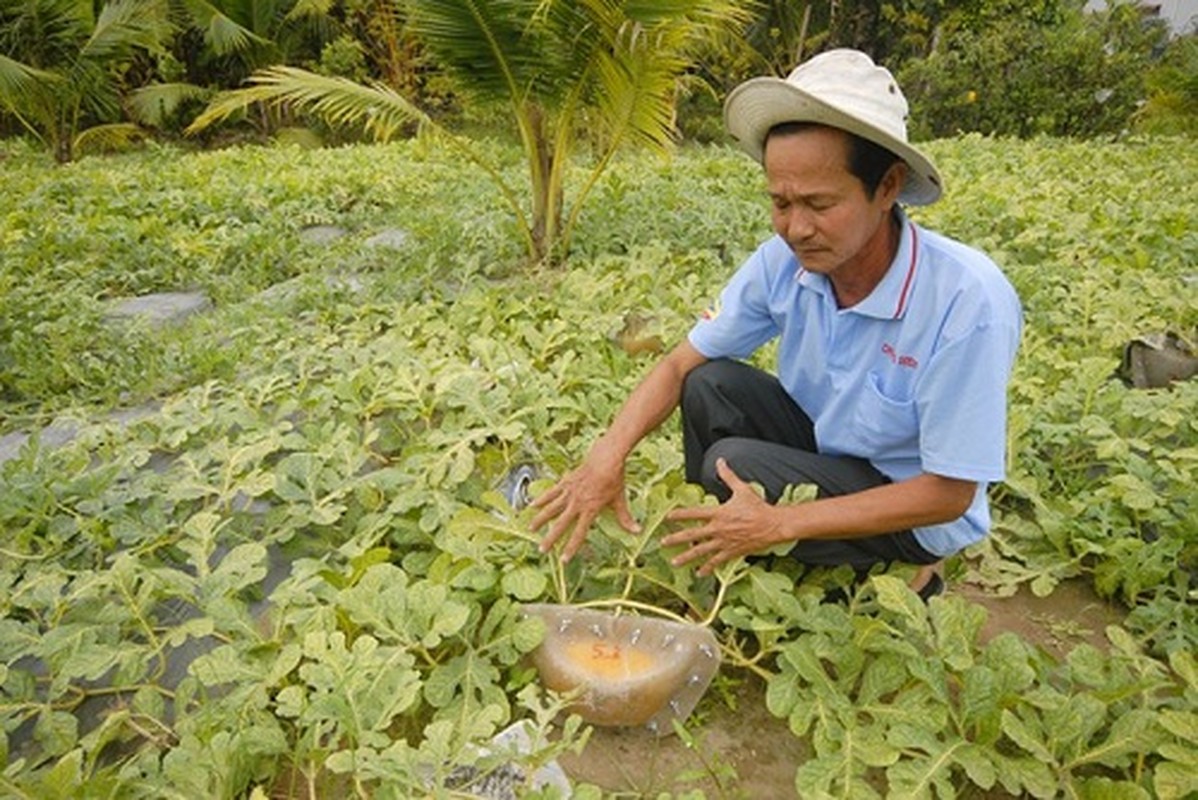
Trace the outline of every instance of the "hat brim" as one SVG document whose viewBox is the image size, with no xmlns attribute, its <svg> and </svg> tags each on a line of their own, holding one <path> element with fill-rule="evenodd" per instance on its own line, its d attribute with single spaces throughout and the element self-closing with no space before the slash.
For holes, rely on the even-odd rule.
<svg viewBox="0 0 1198 800">
<path fill-rule="evenodd" d="M 734 89 L 724 104 L 724 117 L 728 131 L 742 149 L 759 162 L 763 160 L 765 136 L 773 126 L 787 122 L 808 122 L 841 129 L 873 142 L 891 151 L 908 164 L 908 175 L 899 196 L 899 201 L 912 205 L 929 205 L 942 195 L 942 179 L 932 162 L 909 144 L 862 120 L 839 110 L 779 78 L 762 77 L 748 80 Z"/>
</svg>

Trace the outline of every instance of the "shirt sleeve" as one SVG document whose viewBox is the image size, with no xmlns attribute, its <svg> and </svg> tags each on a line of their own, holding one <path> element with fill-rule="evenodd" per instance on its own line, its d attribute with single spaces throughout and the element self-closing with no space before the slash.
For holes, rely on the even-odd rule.
<svg viewBox="0 0 1198 800">
<path fill-rule="evenodd" d="M 778 326 L 770 310 L 769 300 L 771 283 L 776 278 L 771 267 L 771 253 L 775 243 L 771 240 L 761 246 L 736 272 L 721 292 L 717 304 L 706 312 L 689 333 L 688 340 L 706 358 L 745 358 L 778 334 Z"/>
<path fill-rule="evenodd" d="M 977 327 L 951 342 L 934 356 L 917 392 L 917 406 L 920 422 L 920 457 L 923 471 L 960 479 L 990 482 L 1003 480 L 1005 473 L 1007 402 L 1006 390 L 1020 334 L 1019 325 L 991 322 Z"/>
</svg>

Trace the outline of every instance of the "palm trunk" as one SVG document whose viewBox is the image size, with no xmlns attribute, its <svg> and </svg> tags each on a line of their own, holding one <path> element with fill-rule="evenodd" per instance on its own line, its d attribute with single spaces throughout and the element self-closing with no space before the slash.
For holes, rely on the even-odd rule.
<svg viewBox="0 0 1198 800">
<path fill-rule="evenodd" d="M 65 121 L 60 119 L 53 124 L 53 128 L 49 132 L 55 161 L 60 164 L 70 163 L 73 159 L 73 127 Z"/>
<path fill-rule="evenodd" d="M 543 111 L 534 105 L 528 112 L 531 130 L 529 161 L 531 173 L 532 208 L 531 231 L 533 246 L 533 259 L 539 263 L 551 257 L 561 224 L 562 187 L 554 180 L 555 156 Z"/>
</svg>

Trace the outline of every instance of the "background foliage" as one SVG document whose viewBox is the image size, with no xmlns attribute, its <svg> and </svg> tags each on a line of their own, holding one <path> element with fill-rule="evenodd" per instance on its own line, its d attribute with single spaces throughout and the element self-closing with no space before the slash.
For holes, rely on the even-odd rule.
<svg viewBox="0 0 1198 800">
<path fill-rule="evenodd" d="M 921 138 L 947 136 L 964 131 L 1027 137 L 1038 134 L 1085 137 L 1119 132 L 1130 125 L 1148 90 L 1144 79 L 1159 67 L 1169 33 L 1164 25 L 1147 22 L 1140 10 L 1129 5 L 1117 5 L 1102 15 L 1064 14 L 1050 25 L 1031 17 L 1010 16 L 985 27 L 945 26 L 939 47 L 926 58 L 907 62 L 897 75 L 912 99 L 912 119 Z"/>
<path fill-rule="evenodd" d="M 896 576 L 877 576 L 844 607 L 819 603 L 836 574 L 812 576 L 795 590 L 791 574 L 738 566 L 703 582 L 672 568 L 656 543 L 665 511 L 696 496 L 680 482 L 678 434 L 668 427 L 637 450 L 630 481 L 643 538 L 606 524 L 567 571 L 535 553 L 535 538 L 495 488 L 518 463 L 560 473 L 582 454 L 663 344 L 677 339 L 769 227 L 757 171 L 743 156 L 718 146 L 682 150 L 669 161 L 624 157 L 613 163 L 579 222 L 574 257 L 559 270 L 526 272 L 512 221 L 491 183 L 431 141 L 320 150 L 244 148 L 190 156 L 168 147 L 58 167 L 31 146 L 6 146 L 6 193 L 0 200 L 1 432 L 34 428 L 55 416 L 80 420 L 80 439 L 64 448 L 29 446 L 1 467 L 0 698 L 5 792 L 18 796 L 243 796 L 254 791 L 407 797 L 452 785 L 455 766 L 495 766 L 467 748 L 515 718 L 546 731 L 559 706 L 539 693 L 521 659 L 541 633 L 516 613 L 517 602 L 632 600 L 712 617 L 734 677 L 766 681 L 768 704 L 812 752 L 795 777 L 798 793 L 945 795 L 967 786 L 1018 796 L 1188 796 L 1198 782 L 1198 624 L 1195 599 L 1198 444 L 1193 380 L 1164 390 L 1133 390 L 1112 376 L 1128 338 L 1150 330 L 1194 331 L 1198 162 L 1183 140 L 1133 137 L 1114 143 L 970 136 L 930 143 L 948 183 L 947 201 L 917 212 L 921 221 L 991 252 L 1027 305 L 1028 330 L 1012 389 L 1011 478 L 996 490 L 997 526 L 988 541 L 951 567 L 1003 594 L 1024 583 L 1040 595 L 1075 577 L 1127 606 L 1125 624 L 1107 630 L 1108 652 L 1083 645 L 1059 661 L 1010 635 L 980 642 L 981 609 L 952 595 L 925 608 Z M 102 301 L 117 295 L 203 287 L 217 304 L 211 313 L 162 332 L 107 323 Z M 582 742 L 583 729 L 570 726 L 555 746 L 542 740 L 529 765 Z M 305 241 L 303 227 L 334 223 L 350 233 L 328 246 Z M 398 226 L 409 235 L 398 250 L 367 246 L 371 234 Z M 516 149 L 484 140 L 495 162 L 520 170 Z M 149 403 L 135 422 L 104 421 L 108 409 Z"/>
<path fill-rule="evenodd" d="M 1127 128 L 1191 133 L 1195 130 L 1194 31 L 1169 39 L 1164 26 L 1145 18 L 1134 2 L 1115 0 L 1107 12 L 1083 13 L 1083 0 L 940 0 L 804 2 L 785 0 L 735 0 L 724 5 L 742 10 L 719 29 L 705 32 L 701 48 L 686 48 L 686 72 L 677 79 L 677 135 L 685 139 L 721 140 L 720 100 L 733 85 L 752 75 L 786 73 L 800 60 L 827 48 L 848 46 L 866 50 L 910 84 L 919 136 L 942 136 L 964 131 L 1021 136 L 1045 133 L 1073 136 L 1115 135 Z M 434 118 L 461 130 L 495 126 L 493 112 L 475 103 L 470 81 L 455 78 L 453 58 L 437 51 L 414 21 L 420 0 L 275 0 L 253 3 L 242 0 L 121 0 L 101 5 L 75 0 L 3 0 L 0 4 L 0 134 L 37 134 L 64 161 L 73 157 L 78 134 L 96 128 L 80 145 L 93 151 L 128 145 L 139 138 L 178 139 L 215 92 L 239 87 L 255 70 L 282 65 L 363 82 L 378 81 Z M 526 36 L 504 46 L 514 63 L 532 63 L 544 39 L 545 23 L 566 10 L 573 14 L 605 6 L 618 9 L 617 17 L 639 19 L 656 7 L 677 16 L 679 26 L 655 33 L 670 40 L 684 34 L 693 2 L 658 4 L 630 0 L 510 3 L 506 0 L 457 0 L 438 8 L 526 25 Z M 360 132 L 330 125 L 300 109 L 274 106 L 239 117 L 232 125 L 188 140 L 209 145 L 240 138 L 342 142 Z M 94 21 L 105 15 L 130 22 L 100 30 Z M 106 46 L 98 51 L 85 43 L 98 34 Z"/>
</svg>

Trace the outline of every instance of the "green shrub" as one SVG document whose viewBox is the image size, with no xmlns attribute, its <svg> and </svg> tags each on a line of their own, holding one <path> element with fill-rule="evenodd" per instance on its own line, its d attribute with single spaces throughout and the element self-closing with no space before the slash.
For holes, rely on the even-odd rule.
<svg viewBox="0 0 1198 800">
<path fill-rule="evenodd" d="M 1148 91 L 1147 100 L 1133 117 L 1133 126 L 1143 132 L 1163 134 L 1198 134 L 1198 35 L 1190 35 L 1172 40 L 1160 63 L 1147 74 L 1145 81 Z"/>
<path fill-rule="evenodd" d="M 1119 5 L 1102 14 L 1065 13 L 1057 24 L 1042 25 L 1014 16 L 982 30 L 962 29 L 946 31 L 937 49 L 927 58 L 908 62 L 898 73 L 912 103 L 913 135 L 917 138 L 937 138 L 967 132 L 1025 137 L 1041 134 L 1076 137 L 1091 137 L 1123 131 L 1145 96 L 1144 79 L 1168 32 L 1162 25 L 1146 21 L 1135 8 Z"/>
</svg>

